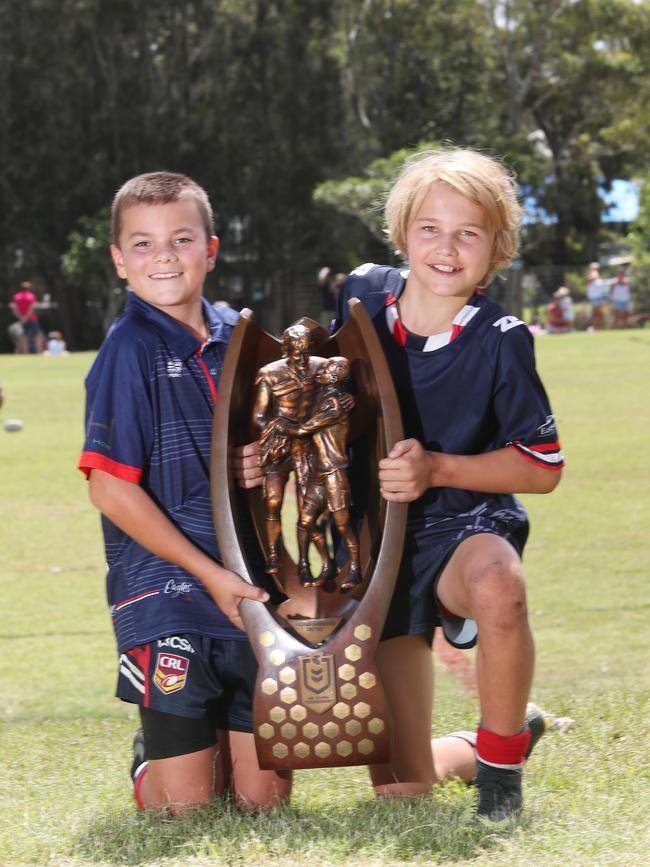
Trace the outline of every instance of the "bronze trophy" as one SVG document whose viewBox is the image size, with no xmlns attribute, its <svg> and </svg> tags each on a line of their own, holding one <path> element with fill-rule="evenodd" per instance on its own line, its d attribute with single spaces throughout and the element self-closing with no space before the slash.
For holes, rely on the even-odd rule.
<svg viewBox="0 0 650 867">
<path fill-rule="evenodd" d="M 374 658 L 401 559 L 407 506 L 382 500 L 377 477 L 377 463 L 403 435 L 399 405 L 378 338 L 361 302 L 350 300 L 350 318 L 333 337 L 313 320 L 302 319 L 285 330 L 281 342 L 254 324 L 251 311 L 244 309 L 234 330 L 221 373 L 212 437 L 211 477 L 214 521 L 224 565 L 253 584 L 263 572 L 272 577 L 279 597 L 264 604 L 243 599 L 240 611 L 259 665 L 254 704 L 254 728 L 260 767 L 280 770 L 388 762 L 390 731 L 386 705 Z M 259 439 L 264 486 L 247 491 L 238 486 L 232 462 L 234 448 Z M 297 505 L 297 563 L 288 553 L 282 536 L 281 509 L 289 480 L 295 485 Z M 355 491 L 348 474 L 348 447 L 365 456 L 362 489 Z M 334 524 L 347 562 L 339 567 L 328 539 L 327 524 Z M 318 553 L 319 571 L 313 576 L 308 553 L 312 544 Z M 362 515 L 351 513 L 353 499 L 363 503 Z"/>
</svg>

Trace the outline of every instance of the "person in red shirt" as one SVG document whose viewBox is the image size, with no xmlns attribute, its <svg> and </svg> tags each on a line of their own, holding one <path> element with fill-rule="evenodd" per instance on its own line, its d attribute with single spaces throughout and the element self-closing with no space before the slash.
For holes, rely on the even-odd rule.
<svg viewBox="0 0 650 867">
<path fill-rule="evenodd" d="M 29 281 L 25 281 L 20 284 L 20 290 L 14 294 L 10 307 L 23 330 L 22 336 L 16 341 L 16 352 L 20 354 L 33 353 L 41 353 L 45 347 L 44 340 L 36 312 L 38 301 L 37 297 L 32 290 L 32 285 Z"/>
<path fill-rule="evenodd" d="M 574 330 L 575 316 L 569 289 L 564 286 L 560 286 L 553 294 L 553 299 L 547 306 L 547 331 L 550 333 L 567 333 Z"/>
</svg>

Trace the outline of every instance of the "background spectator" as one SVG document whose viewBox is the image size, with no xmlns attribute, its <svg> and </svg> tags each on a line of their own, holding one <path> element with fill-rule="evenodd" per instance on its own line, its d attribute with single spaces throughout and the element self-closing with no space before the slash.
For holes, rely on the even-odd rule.
<svg viewBox="0 0 650 867">
<path fill-rule="evenodd" d="M 547 306 L 547 329 L 548 333 L 566 333 L 572 331 L 574 327 L 575 317 L 575 313 L 569 289 L 565 286 L 560 286 L 553 294 L 553 299 Z"/>
<path fill-rule="evenodd" d="M 67 350 L 65 341 L 63 335 L 60 331 L 52 331 L 48 333 L 47 345 L 43 354 L 50 356 L 61 356 L 69 354 Z"/>
<path fill-rule="evenodd" d="M 20 354 L 31 353 L 41 353 L 44 349 L 44 340 L 36 312 L 38 300 L 32 289 L 32 285 L 29 281 L 25 281 L 20 284 L 20 289 L 14 295 L 10 306 L 18 322 L 22 326 L 23 334 L 15 343 L 16 352 Z"/>
<path fill-rule="evenodd" d="M 587 298 L 591 306 L 591 310 L 590 329 L 595 330 L 605 327 L 606 306 L 609 299 L 609 282 L 601 277 L 599 264 L 594 262 L 589 265 L 586 278 L 587 282 Z"/>
<path fill-rule="evenodd" d="M 619 267 L 615 277 L 610 286 L 610 299 L 612 307 L 613 317 L 613 326 L 616 328 L 623 328 L 628 327 L 632 300 L 630 283 L 626 275 L 626 271 L 625 267 Z"/>
<path fill-rule="evenodd" d="M 321 307 L 320 320 L 322 324 L 327 326 L 333 317 L 336 306 L 336 296 L 333 290 L 334 280 L 334 276 L 331 268 L 324 266 L 319 270 L 317 279 L 320 296 L 320 303 Z"/>
</svg>

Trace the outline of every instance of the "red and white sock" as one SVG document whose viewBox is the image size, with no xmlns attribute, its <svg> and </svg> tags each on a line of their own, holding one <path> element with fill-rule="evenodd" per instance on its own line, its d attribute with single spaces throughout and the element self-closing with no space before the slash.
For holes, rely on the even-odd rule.
<svg viewBox="0 0 650 867">
<path fill-rule="evenodd" d="M 136 770 L 133 775 L 134 789 L 134 795 L 139 810 L 144 812 L 144 804 L 141 795 L 141 788 L 148 771 L 148 761 L 144 761 Z"/>
<path fill-rule="evenodd" d="M 523 766 L 531 735 L 530 729 L 526 726 L 520 733 L 512 736 L 502 736 L 479 726 L 476 740 L 477 759 L 486 765 L 507 770 L 520 770 Z"/>
</svg>

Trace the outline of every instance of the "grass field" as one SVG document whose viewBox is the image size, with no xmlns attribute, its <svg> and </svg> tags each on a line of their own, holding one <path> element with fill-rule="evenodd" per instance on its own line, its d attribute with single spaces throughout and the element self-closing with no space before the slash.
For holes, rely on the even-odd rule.
<svg viewBox="0 0 650 867">
<path fill-rule="evenodd" d="M 572 733 L 544 737 L 529 763 L 525 780 L 526 810 L 516 827 L 494 831 L 469 828 L 474 793 L 454 783 L 420 801 L 384 803 L 372 799 L 364 769 L 298 772 L 292 805 L 267 816 L 242 816 L 227 802 L 176 821 L 135 813 L 128 776 L 135 712 L 112 698 L 115 675 L 114 643 L 103 591 L 103 561 L 98 517 L 88 503 L 85 482 L 75 466 L 82 439 L 83 376 L 91 361 L 90 353 L 61 358 L 1 356 L 0 373 L 7 397 L 0 418 L 19 417 L 26 423 L 22 433 L 0 432 L 0 647 L 3 651 L 0 669 L 0 864 L 79 865 L 311 865 L 395 865 L 404 863 L 477 865 L 650 865 L 650 833 L 647 811 L 650 800 L 650 584 L 648 574 L 650 386 L 650 330 L 538 337 L 538 362 L 557 416 L 568 465 L 561 485 L 550 497 L 525 497 L 533 529 L 525 560 L 538 657 L 533 699 L 576 722 Z M 475 724 L 477 701 L 439 664 L 436 671 L 435 733 Z"/>
</svg>

